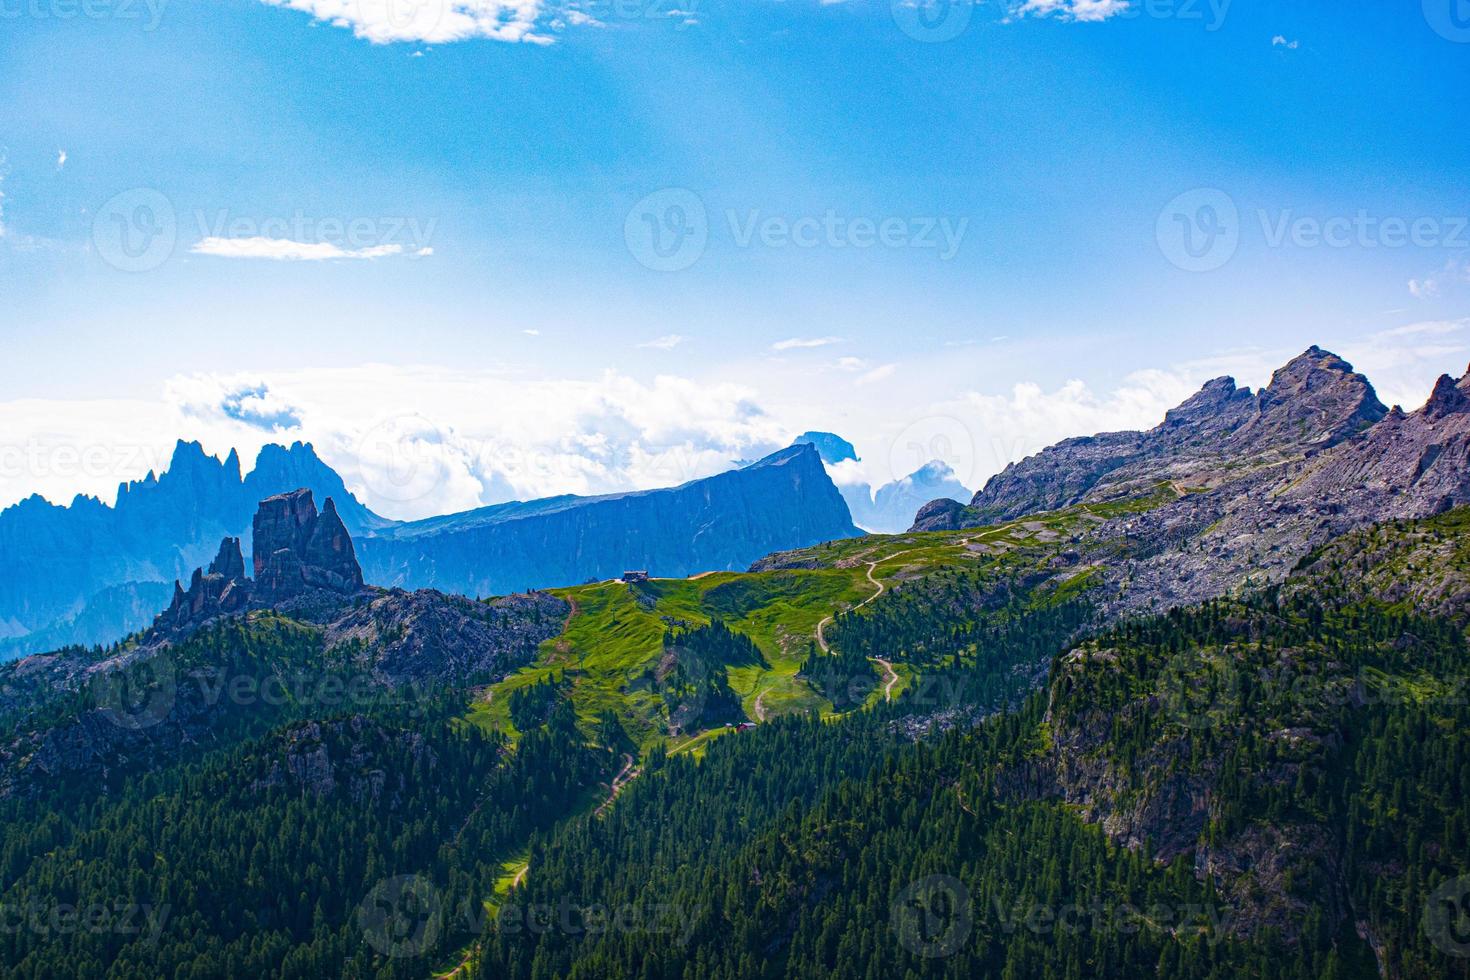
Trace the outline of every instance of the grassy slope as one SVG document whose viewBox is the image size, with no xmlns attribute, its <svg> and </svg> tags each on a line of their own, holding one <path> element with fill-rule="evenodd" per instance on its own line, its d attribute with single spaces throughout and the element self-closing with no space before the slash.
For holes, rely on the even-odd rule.
<svg viewBox="0 0 1470 980">
<path fill-rule="evenodd" d="M 1081 507 L 997 525 L 960 531 L 875 535 L 835 542 L 778 556 L 781 569 L 746 573 L 720 572 L 687 579 L 658 579 L 639 585 L 609 582 L 552 590 L 575 605 L 564 634 L 543 644 L 534 663 L 494 687 L 473 705 L 470 717 L 475 723 L 516 735 L 507 710 L 510 691 L 560 673 L 571 682 L 571 694 L 581 719 L 590 726 L 604 710 L 614 711 L 630 736 L 645 750 L 665 740 L 661 701 L 655 691 L 629 689 L 633 681 L 658 661 L 667 624 L 704 624 L 717 617 L 758 644 L 769 665 L 730 668 L 729 679 L 749 718 L 768 720 L 785 713 L 813 710 L 830 713 L 833 705 L 796 676 L 814 641 L 819 622 L 836 613 L 856 606 L 875 594 L 869 571 L 887 587 L 941 570 L 962 567 L 1010 575 L 1043 565 L 1084 527 L 1129 509 L 1146 509 L 1174 496 L 1158 492 L 1123 504 Z M 667 742 L 670 750 L 701 752 L 716 733 L 697 733 Z M 1093 583 L 1092 571 L 1084 567 L 1071 573 L 1063 588 L 1080 593 Z M 897 665 L 896 695 L 915 675 L 906 665 Z"/>
</svg>

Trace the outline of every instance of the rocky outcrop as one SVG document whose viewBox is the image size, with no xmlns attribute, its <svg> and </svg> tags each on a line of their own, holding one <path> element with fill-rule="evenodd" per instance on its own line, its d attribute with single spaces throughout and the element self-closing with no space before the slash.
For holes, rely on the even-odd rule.
<svg viewBox="0 0 1470 980">
<path fill-rule="evenodd" d="M 1366 430 L 1388 415 L 1368 380 L 1338 356 L 1314 346 L 1275 372 L 1270 384 L 1255 394 L 1226 377 L 1210 381 L 1194 396 L 1168 413 L 1161 425 L 1145 432 L 1116 432 L 1066 440 L 1010 466 L 989 480 L 963 513 L 947 509 L 948 524 L 941 527 L 937 512 L 928 515 L 926 530 L 952 529 L 1009 519 L 1086 502 L 1100 502 L 1134 495 L 1166 480 L 1188 490 L 1213 488 L 1259 469 L 1320 453 Z"/>
<path fill-rule="evenodd" d="M 957 500 L 942 498 L 931 501 L 920 508 L 916 515 L 912 529 L 917 532 L 930 531 L 956 530 L 962 527 L 967 514 L 967 508 Z"/>
<path fill-rule="evenodd" d="M 249 607 L 251 588 L 247 578 L 239 538 L 222 539 L 219 552 L 206 570 L 195 568 L 187 593 L 177 580 L 174 585 L 174 596 L 169 608 L 159 616 L 155 624 L 155 631 L 173 635 L 194 629 L 220 616 L 243 612 Z"/>
<path fill-rule="evenodd" d="M 290 493 L 275 496 L 262 501 L 253 522 L 254 544 L 254 567 L 258 602 L 269 605 L 279 604 L 314 588 L 349 595 L 361 590 L 364 583 L 351 538 L 337 513 L 332 499 L 328 498 L 319 515 L 310 489 L 299 489 Z"/>
</svg>

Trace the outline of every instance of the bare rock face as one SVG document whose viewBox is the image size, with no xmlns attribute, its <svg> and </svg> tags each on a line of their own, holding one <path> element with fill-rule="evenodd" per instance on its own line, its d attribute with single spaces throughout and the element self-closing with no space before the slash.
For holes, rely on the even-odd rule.
<svg viewBox="0 0 1470 980">
<path fill-rule="evenodd" d="M 227 537 L 222 540 L 219 551 L 207 570 L 195 568 L 187 593 L 176 580 L 174 596 L 170 607 L 158 617 L 154 630 L 171 633 L 191 630 L 217 617 L 242 612 L 248 607 L 251 595 L 250 582 L 245 578 L 243 558 L 239 539 Z"/>
<path fill-rule="evenodd" d="M 1340 536 L 1388 519 L 1431 517 L 1470 500 L 1470 376 L 1458 381 L 1442 376 L 1425 406 L 1410 415 L 1394 409 L 1366 430 L 1327 449 L 1259 469 L 1208 491 L 1190 494 L 1166 506 L 1103 526 L 1098 538 L 1120 535 L 1132 544 L 1127 589 L 1110 600 L 1114 612 L 1169 608 L 1283 580 L 1307 554 Z"/>
<path fill-rule="evenodd" d="M 952 499 L 941 498 L 924 505 L 916 515 L 912 530 L 917 531 L 931 531 L 956 530 L 963 526 L 966 510 L 964 505 Z"/>
<path fill-rule="evenodd" d="M 1211 380 L 1195 395 L 1171 411 L 1159 426 L 1144 432 L 1115 432 L 1066 440 L 1010 466 L 989 480 L 962 515 L 949 510 L 950 529 L 1004 520 L 1078 504 L 1132 496 L 1166 480 L 1195 489 L 1208 489 L 1257 469 L 1318 453 L 1363 432 L 1388 415 L 1367 379 L 1338 356 L 1314 346 L 1275 372 L 1270 384 L 1255 394 L 1226 377 Z"/>
<path fill-rule="evenodd" d="M 363 579 L 351 538 L 337 513 L 332 499 L 328 498 L 323 511 L 318 514 L 310 489 L 301 489 L 262 500 L 253 522 L 253 554 L 257 599 L 264 604 L 275 604 L 313 589 L 323 589 L 343 594 L 352 594 L 363 589 Z"/>
</svg>

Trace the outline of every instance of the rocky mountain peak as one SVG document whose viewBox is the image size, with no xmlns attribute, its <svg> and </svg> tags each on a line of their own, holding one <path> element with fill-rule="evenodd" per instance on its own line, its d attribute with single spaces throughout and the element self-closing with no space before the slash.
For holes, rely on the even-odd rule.
<svg viewBox="0 0 1470 980">
<path fill-rule="evenodd" d="M 176 633 L 190 630 L 216 617 L 241 612 L 248 608 L 251 596 L 250 582 L 246 577 L 239 539 L 227 537 L 222 540 L 218 553 L 207 570 L 195 568 L 187 592 L 176 579 L 173 599 L 169 607 L 155 622 L 155 632 Z"/>
<path fill-rule="evenodd" d="M 217 574 L 233 580 L 242 580 L 246 578 L 240 539 L 236 537 L 227 537 L 222 540 L 219 551 L 211 563 L 208 572 L 212 575 Z"/>
<path fill-rule="evenodd" d="M 1339 356 L 1314 345 L 1278 369 L 1267 386 L 1254 394 L 1228 377 L 1214 378 L 1182 404 L 1169 411 L 1161 424 L 1147 431 L 1116 432 L 1066 440 L 1014 464 L 990 479 L 965 511 L 944 504 L 921 512 L 923 529 L 1003 520 L 1080 503 L 1142 493 L 1166 478 L 1176 485 L 1210 486 L 1243 473 L 1311 455 L 1357 436 L 1389 414 L 1367 379 Z"/>
<path fill-rule="evenodd" d="M 1164 426 L 1171 427 L 1197 424 L 1210 417 L 1217 415 L 1233 402 L 1247 402 L 1252 398 L 1250 390 L 1237 387 L 1235 379 L 1228 376 L 1222 376 L 1206 383 L 1196 394 L 1166 413 Z"/>
<path fill-rule="evenodd" d="M 207 569 L 195 568 L 187 591 L 176 580 L 173 602 L 154 624 L 155 635 L 178 636 L 220 616 L 243 612 L 252 608 L 268 608 L 309 592 L 323 591 L 350 596 L 363 589 L 363 579 L 351 539 L 330 497 L 319 514 L 310 490 L 302 489 L 270 497 L 260 503 L 253 523 L 253 582 L 248 578 L 239 537 L 225 537 Z"/>
<path fill-rule="evenodd" d="M 253 561 L 258 599 L 267 603 L 280 602 L 314 587 L 347 594 L 360 590 L 363 580 L 352 542 L 331 498 L 327 498 L 325 510 L 319 515 L 310 489 L 299 489 L 262 500 L 253 522 Z"/>
<path fill-rule="evenodd" d="M 1470 397 L 1450 375 L 1444 373 L 1438 380 L 1422 411 L 1427 419 L 1437 419 L 1450 415 L 1463 413 L 1470 409 Z"/>
</svg>

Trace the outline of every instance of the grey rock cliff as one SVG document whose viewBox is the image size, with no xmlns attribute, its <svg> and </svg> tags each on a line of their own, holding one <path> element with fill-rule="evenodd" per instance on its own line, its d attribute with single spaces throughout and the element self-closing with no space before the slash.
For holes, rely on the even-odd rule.
<svg viewBox="0 0 1470 980">
<path fill-rule="evenodd" d="M 1275 372 L 1270 384 L 1255 394 L 1226 377 L 1208 382 L 1196 395 L 1167 413 L 1163 423 L 1145 432 L 1115 432 L 1066 440 L 1014 464 L 990 479 L 964 513 L 947 508 L 925 514 L 921 531 L 979 525 L 1087 502 L 1099 502 L 1134 495 L 1166 481 L 1191 489 L 1209 489 L 1254 470 L 1324 451 L 1369 428 L 1388 414 L 1367 379 L 1338 356 L 1314 346 Z"/>
</svg>

